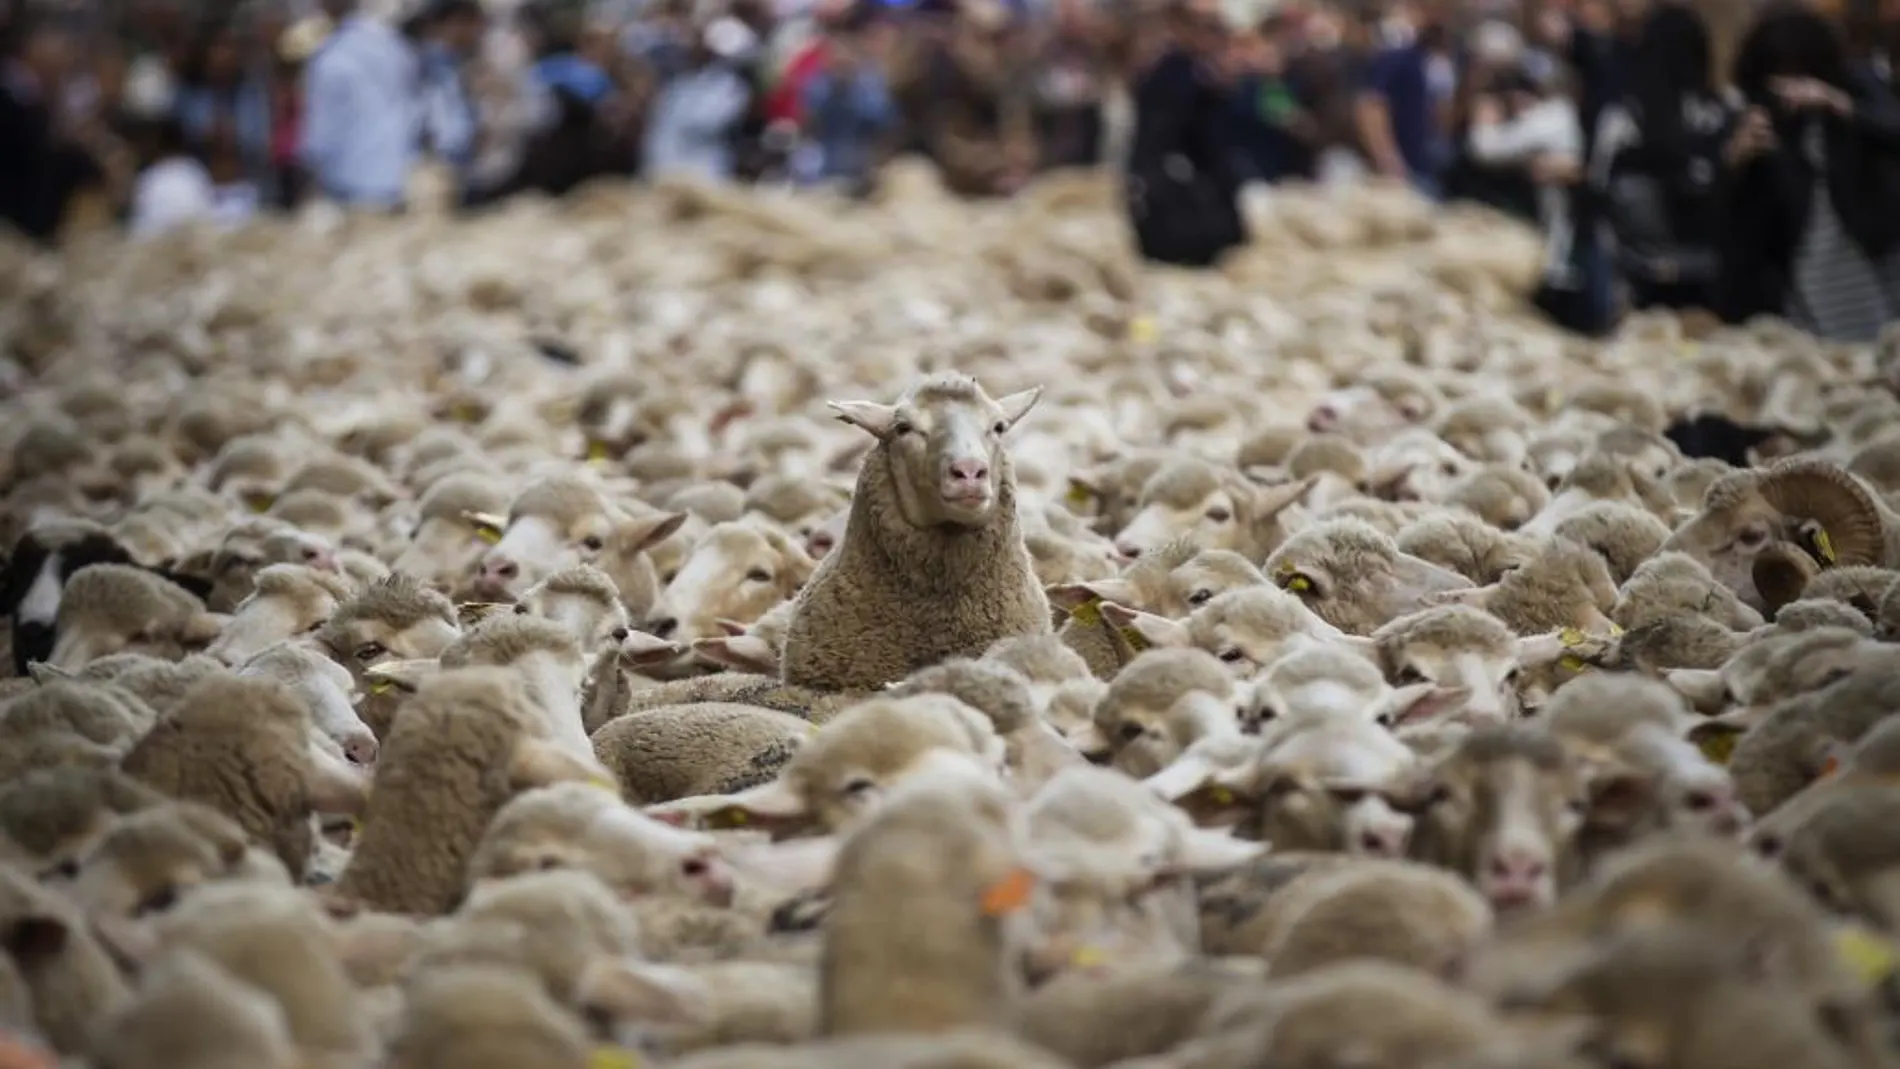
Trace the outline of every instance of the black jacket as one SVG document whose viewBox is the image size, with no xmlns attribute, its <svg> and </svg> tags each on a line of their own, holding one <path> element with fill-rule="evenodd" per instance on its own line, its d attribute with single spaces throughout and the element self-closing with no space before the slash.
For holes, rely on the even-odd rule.
<svg viewBox="0 0 1900 1069">
<path fill-rule="evenodd" d="M 0 162 L 0 214 L 0 218 L 36 241 L 49 241 L 56 231 L 64 208 L 51 130 L 51 115 L 45 104 L 22 89 L 0 83 Z"/>
<path fill-rule="evenodd" d="M 1144 258 L 1184 266 L 1209 266 L 1226 250 L 1247 240 L 1237 201 L 1239 182 L 1228 158 L 1226 93 L 1189 53 L 1171 50 L 1141 77 L 1135 89 L 1136 126 L 1127 167 L 1125 194 L 1133 228 Z"/>
</svg>

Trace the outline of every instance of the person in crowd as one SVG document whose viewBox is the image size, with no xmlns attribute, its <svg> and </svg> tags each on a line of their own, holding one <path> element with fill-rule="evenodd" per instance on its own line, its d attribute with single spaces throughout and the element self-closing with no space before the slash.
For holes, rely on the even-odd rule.
<svg viewBox="0 0 1900 1069">
<path fill-rule="evenodd" d="M 273 182 L 270 86 L 261 72 L 249 68 L 235 27 L 226 20 L 205 25 L 178 75 L 179 84 L 174 103 L 175 115 L 224 199 L 260 204 L 271 195 Z"/>
<path fill-rule="evenodd" d="M 211 220 L 218 216 L 220 205 L 216 187 L 210 171 L 199 156 L 201 142 L 191 137 L 183 119 L 174 115 L 162 115 L 144 121 L 137 137 L 143 164 L 133 189 L 127 226 L 130 236 L 141 238 L 163 233 L 183 225 Z"/>
<path fill-rule="evenodd" d="M 1233 87 L 1230 97 L 1236 167 L 1244 178 L 1272 183 L 1291 178 L 1311 179 L 1315 174 L 1319 128 L 1289 78 L 1282 48 L 1284 16 L 1271 16 L 1259 28 L 1236 36 L 1232 48 Z"/>
<path fill-rule="evenodd" d="M 305 65 L 333 29 L 326 17 L 314 15 L 288 25 L 270 42 L 272 55 L 270 90 L 272 137 L 270 156 L 277 208 L 290 209 L 301 203 L 309 184 L 301 156 L 304 100 L 302 86 Z"/>
<path fill-rule="evenodd" d="M 468 195 L 464 203 L 474 206 L 530 189 L 558 196 L 595 177 L 627 171 L 627 147 L 615 139 L 606 121 L 620 103 L 622 90 L 612 74 L 615 39 L 597 20 L 576 26 L 572 20 L 552 19 L 534 29 L 541 55 L 528 71 L 532 93 L 527 137 L 516 170 L 503 181 Z"/>
<path fill-rule="evenodd" d="M 72 129 L 58 105 L 73 63 L 74 43 L 70 34 L 49 16 L 23 11 L 13 14 L 0 67 L 0 162 L 0 219 L 36 242 L 51 242 L 83 189 L 100 187 L 108 178 L 102 163 L 84 143 L 82 132 Z"/>
<path fill-rule="evenodd" d="M 478 0 L 438 0 L 425 14 L 421 33 L 421 121 L 424 146 L 452 170 L 460 196 L 465 199 L 470 182 L 470 169 L 478 151 L 479 119 L 465 76 L 465 68 L 479 48 L 488 23 Z"/>
<path fill-rule="evenodd" d="M 1375 51 L 1365 68 L 1354 107 L 1360 141 L 1373 169 L 1380 175 L 1405 181 L 1428 196 L 1437 196 L 1446 149 L 1439 128 L 1440 107 L 1451 88 L 1442 76 L 1447 62 L 1445 30 L 1434 20 L 1415 27 L 1413 13 L 1399 7 L 1376 19 Z"/>
<path fill-rule="evenodd" d="M 1537 185 L 1528 159 L 1512 153 L 1500 158 L 1481 150 L 1495 146 L 1495 129 L 1478 131 L 1474 113 L 1484 107 L 1491 111 L 1495 125 L 1496 102 L 1519 96 L 1525 83 L 1535 84 L 1525 40 L 1514 26 L 1501 20 L 1488 20 L 1475 27 L 1467 39 L 1464 70 L 1454 102 L 1450 126 L 1453 140 L 1451 159 L 1442 179 L 1442 192 L 1447 200 L 1465 200 L 1481 203 L 1537 226 L 1543 221 Z"/>
<path fill-rule="evenodd" d="M 1185 266 L 1209 266 L 1225 251 L 1246 241 L 1246 234 L 1238 203 L 1239 184 L 1225 140 L 1225 90 L 1215 70 L 1225 28 L 1217 8 L 1200 0 L 1178 0 L 1166 13 L 1160 54 L 1138 74 L 1134 97 L 1136 127 L 1127 167 L 1125 195 L 1139 250 L 1148 260 Z"/>
<path fill-rule="evenodd" d="M 733 66 L 733 60 L 755 44 L 745 26 L 729 16 L 713 20 L 695 37 L 686 67 L 661 85 L 653 101 L 643 141 L 642 161 L 645 173 L 651 177 L 686 175 L 717 181 L 731 180 L 735 170 L 734 132 L 751 103 L 752 87 Z"/>
<path fill-rule="evenodd" d="M 1633 307 L 1714 308 L 1718 272 L 1717 243 L 1720 227 L 1722 155 L 1739 116 L 1729 97 L 1717 87 L 1708 24 L 1692 7 L 1670 1 L 1653 8 L 1636 43 L 1628 93 L 1601 111 L 1590 162 L 1591 186 L 1597 190 L 1616 248 L 1615 260 Z"/>
<path fill-rule="evenodd" d="M 1019 34 L 1007 9 L 993 0 L 965 0 L 956 10 L 940 38 L 927 20 L 915 52 L 904 61 L 903 79 L 896 91 L 908 121 L 914 125 L 923 153 L 937 165 L 947 188 L 964 196 L 999 196 L 1015 192 L 1032 176 L 1038 157 L 1030 84 L 1021 55 Z"/>
<path fill-rule="evenodd" d="M 346 205 L 386 210 L 403 206 L 408 175 L 417 155 L 417 57 L 393 26 L 356 11 L 356 0 L 325 0 L 325 11 L 337 28 L 309 61 L 306 70 L 301 155 L 319 192 Z"/>
<path fill-rule="evenodd" d="M 1040 149 L 1039 170 L 1093 165 L 1101 158 L 1105 64 L 1099 45 L 1096 23 L 1101 17 L 1083 0 L 1056 0 L 1052 14 L 1052 24 L 1035 63 L 1034 107 L 1037 138 Z"/>
<path fill-rule="evenodd" d="M 1900 0 L 1846 0 L 1843 24 L 1857 76 L 1865 83 L 1880 85 L 1890 94 L 1900 92 L 1897 68 L 1900 64 Z"/>
<path fill-rule="evenodd" d="M 1900 189 L 1900 106 L 1883 87 L 1855 71 L 1836 28 L 1799 0 L 1780 0 L 1767 6 L 1740 45 L 1733 82 L 1748 105 L 1725 152 L 1731 171 L 1721 223 L 1722 270 L 1716 310 L 1727 320 L 1738 321 L 1757 314 L 1781 315 L 1821 336 L 1842 341 L 1871 341 L 1884 323 L 1900 317 L 1900 214 L 1893 211 L 1894 192 Z"/>
<path fill-rule="evenodd" d="M 859 194 L 870 189 L 873 168 L 887 134 L 895 127 L 896 111 L 874 42 L 882 21 L 872 7 L 855 8 L 853 15 L 827 33 L 826 65 L 805 83 L 802 111 L 812 161 L 806 176 L 810 180 L 837 183 Z"/>
</svg>

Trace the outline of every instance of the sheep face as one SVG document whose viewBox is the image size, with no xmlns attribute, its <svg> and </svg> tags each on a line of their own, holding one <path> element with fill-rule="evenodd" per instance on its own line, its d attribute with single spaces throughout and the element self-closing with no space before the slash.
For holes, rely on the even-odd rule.
<svg viewBox="0 0 1900 1069">
<path fill-rule="evenodd" d="M 881 448 L 866 463 L 886 462 L 891 466 L 897 507 L 906 523 L 921 528 L 948 526 L 975 528 L 987 526 L 1000 503 L 1008 460 L 1003 443 L 1004 435 L 1031 410 L 1041 393 L 1040 386 L 992 401 L 972 380 L 947 387 L 931 379 L 893 406 L 869 401 L 829 402 L 841 420 L 864 430 L 878 440 Z"/>
<path fill-rule="evenodd" d="M 779 531 L 743 522 L 717 524 L 699 541 L 662 595 L 651 630 L 661 637 L 684 643 L 728 634 L 727 620 L 743 628 L 797 592 L 812 573 L 816 565 L 804 551 Z"/>
<path fill-rule="evenodd" d="M 257 590 L 237 606 L 232 618 L 206 652 L 228 665 L 240 664 L 278 642 L 318 629 L 350 594 L 348 586 L 331 576 L 295 565 L 274 565 L 257 574 Z"/>
<path fill-rule="evenodd" d="M 1338 433 L 1360 443 L 1374 442 L 1429 417 L 1431 413 L 1431 401 L 1421 393 L 1404 392 L 1391 397 L 1367 384 L 1331 391 L 1309 412 L 1305 425 L 1314 433 Z"/>
<path fill-rule="evenodd" d="M 1816 461 L 1789 461 L 1777 465 L 1764 473 L 1740 473 L 1720 479 L 1708 489 L 1701 512 L 1678 528 L 1661 549 L 1681 551 L 1705 564 L 1716 579 L 1757 611 L 1768 607 L 1761 583 L 1792 581 L 1779 573 L 1796 570 L 1810 573 L 1822 566 L 1884 565 L 1887 542 L 1881 507 L 1868 490 L 1840 468 Z M 1804 574 L 1794 588 L 1805 586 Z"/>
<path fill-rule="evenodd" d="M 471 513 L 465 517 L 474 527 L 479 538 L 492 544 L 479 563 L 473 588 L 482 599 L 493 601 L 515 600 L 521 592 L 552 573 L 594 561 L 605 548 L 619 516 L 593 486 L 576 478 L 558 477 L 529 486 L 516 497 L 504 522 L 493 516 Z"/>
<path fill-rule="evenodd" d="M 1365 635 L 1391 619 L 1426 606 L 1440 594 L 1472 588 L 1470 582 L 1457 573 L 1397 551 L 1388 539 L 1362 522 L 1343 520 L 1306 530 L 1285 545 L 1268 560 L 1265 570 L 1271 582 L 1299 597 L 1313 613 L 1334 626 L 1352 634 Z"/>
<path fill-rule="evenodd" d="M 338 755 L 351 764 L 368 766 L 374 762 L 378 749 L 377 738 L 355 709 L 356 685 L 350 671 L 313 648 L 286 644 L 265 651 L 239 668 L 237 675 L 271 677 L 287 685 L 309 711 L 319 758 Z"/>
<path fill-rule="evenodd" d="M 1588 800 L 1584 778 L 1556 739 L 1520 728 L 1480 729 L 1467 736 L 1411 789 L 1405 805 L 1417 818 L 1411 856 L 1465 875 L 1499 911 L 1549 906 L 1565 882 L 1575 873 L 1575 842 Z"/>
<path fill-rule="evenodd" d="M 1464 691 L 1467 696 L 1457 708 L 1457 718 L 1473 724 L 1490 723 L 1501 724 L 1518 718 L 1521 712 L 1518 689 L 1522 666 L 1528 660 L 1545 661 L 1561 655 L 1561 642 L 1554 644 L 1544 636 L 1517 639 L 1494 617 L 1467 606 L 1440 606 L 1397 619 L 1373 635 L 1380 667 L 1388 681 L 1402 688 L 1423 683 Z"/>
<path fill-rule="evenodd" d="M 1173 540 L 1183 537 L 1204 549 L 1238 551 L 1257 560 L 1273 550 L 1284 537 L 1278 518 L 1285 509 L 1299 501 L 1315 482 L 1311 479 L 1274 487 L 1256 486 L 1230 471 L 1204 461 L 1186 460 L 1160 468 L 1144 485 L 1133 517 L 1115 536 L 1115 547 L 1125 558 L 1138 558 Z"/>
</svg>

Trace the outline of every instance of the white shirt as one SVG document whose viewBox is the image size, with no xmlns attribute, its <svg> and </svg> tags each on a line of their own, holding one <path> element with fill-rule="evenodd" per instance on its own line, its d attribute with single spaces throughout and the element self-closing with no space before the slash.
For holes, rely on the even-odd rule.
<svg viewBox="0 0 1900 1069">
<path fill-rule="evenodd" d="M 195 160 L 188 157 L 171 157 L 155 163 L 138 176 L 132 197 L 130 231 L 133 236 L 141 237 L 159 233 L 190 222 L 212 218 L 217 205 L 216 190 L 205 168 Z"/>
</svg>

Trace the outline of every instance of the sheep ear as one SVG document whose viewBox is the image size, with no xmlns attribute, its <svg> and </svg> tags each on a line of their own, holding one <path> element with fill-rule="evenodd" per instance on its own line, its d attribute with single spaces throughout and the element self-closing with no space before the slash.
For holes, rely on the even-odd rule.
<svg viewBox="0 0 1900 1069">
<path fill-rule="evenodd" d="M 695 820 L 705 827 L 720 829 L 759 826 L 770 829 L 796 827 L 806 822 L 808 812 L 803 798 L 781 778 L 734 794 L 693 796 L 646 807 L 643 812 L 652 817 L 675 824 Z"/>
<path fill-rule="evenodd" d="M 772 674 L 779 670 L 779 658 L 768 642 L 756 636 L 740 635 L 694 640 L 692 650 L 700 658 L 713 664 L 742 672 Z"/>
<path fill-rule="evenodd" d="M 646 550 L 677 532 L 689 517 L 685 512 L 661 512 L 624 521 L 616 532 L 618 539 L 630 554 Z"/>
<path fill-rule="evenodd" d="M 1126 603 L 1135 599 L 1136 592 L 1127 580 L 1119 578 L 1112 578 L 1085 582 L 1057 584 L 1047 588 L 1046 594 L 1051 603 L 1070 612 L 1091 600 Z"/>
<path fill-rule="evenodd" d="M 1556 660 L 1562 656 L 1567 648 L 1562 632 L 1520 637 L 1515 642 L 1517 661 L 1521 667 L 1536 668 Z"/>
<path fill-rule="evenodd" d="M 393 689 L 413 693 L 428 679 L 440 671 L 440 662 L 432 658 L 381 662 L 365 670 L 370 692 L 377 695 L 386 693 Z"/>
<path fill-rule="evenodd" d="M 185 622 L 179 637 L 188 644 L 203 644 L 211 642 L 217 638 L 231 618 L 228 614 L 205 612 L 198 612 Z"/>
<path fill-rule="evenodd" d="M 1230 826 L 1242 819 L 1259 799 L 1252 783 L 1252 768 L 1242 768 L 1222 771 L 1209 769 L 1196 783 L 1175 799 L 1175 804 L 1191 817 L 1197 825 L 1208 827 Z"/>
<path fill-rule="evenodd" d="M 1150 646 L 1171 647 L 1185 647 L 1191 644 L 1191 636 L 1186 624 L 1165 617 L 1128 608 L 1112 602 L 1103 602 L 1101 608 L 1102 616 L 1122 632 L 1131 630 Z"/>
<path fill-rule="evenodd" d="M 1720 713 L 1724 710 L 1727 697 L 1726 688 L 1719 670 L 1697 669 L 1674 669 L 1665 672 L 1663 678 L 1666 683 L 1698 710 L 1710 714 Z"/>
<path fill-rule="evenodd" d="M 588 966 L 581 976 L 577 990 L 579 1005 L 589 1012 L 615 1020 L 634 1020 L 672 1026 L 704 1026 L 712 1021 L 712 994 L 704 978 L 677 966 L 622 959 L 603 959 Z"/>
<path fill-rule="evenodd" d="M 1269 850 L 1269 844 L 1236 839 L 1223 830 L 1197 828 L 1182 835 L 1180 852 L 1169 866 L 1170 872 L 1195 875 L 1232 868 L 1259 858 Z"/>
<path fill-rule="evenodd" d="M 1191 796 L 1211 783 L 1217 770 L 1213 764 L 1197 754 L 1185 752 L 1164 768 L 1143 780 L 1144 785 L 1169 801 L 1176 802 Z"/>
<path fill-rule="evenodd" d="M 1420 683 L 1397 688 L 1381 703 L 1383 712 L 1390 717 L 1386 722 L 1395 727 L 1424 723 L 1463 704 L 1472 694 L 1468 687 L 1441 687 L 1432 683 Z"/>
<path fill-rule="evenodd" d="M 463 521 L 481 541 L 492 545 L 500 541 L 507 524 L 506 516 L 469 510 L 463 510 L 460 515 Z"/>
<path fill-rule="evenodd" d="M 588 782 L 611 788 L 615 794 L 619 793 L 618 786 L 598 764 L 582 760 L 551 741 L 539 738 L 524 740 L 516 749 L 509 766 L 509 783 L 514 790 L 523 791 L 565 782 Z"/>
<path fill-rule="evenodd" d="M 824 887 L 830 883 L 841 843 L 835 835 L 791 839 L 778 842 L 744 844 L 726 848 L 726 858 L 742 875 L 752 877 L 774 888 L 794 893 Z"/>
<path fill-rule="evenodd" d="M 896 420 L 897 406 L 867 401 L 827 401 L 827 407 L 833 410 L 838 420 L 862 429 L 881 441 L 887 439 Z"/>
<path fill-rule="evenodd" d="M 76 674 L 66 669 L 62 669 L 43 661 L 36 661 L 28 664 L 28 674 L 36 684 L 43 684 L 65 680 L 72 680 L 78 678 Z"/>
<path fill-rule="evenodd" d="M 1309 476 L 1295 482 L 1276 486 L 1254 488 L 1252 493 L 1256 518 L 1264 519 L 1278 514 L 1294 504 L 1301 502 L 1318 482 L 1318 476 Z"/>
<path fill-rule="evenodd" d="M 1717 765 L 1726 766 L 1741 735 L 1745 734 L 1747 729 L 1740 725 L 1720 720 L 1710 719 L 1696 724 L 1685 733 L 1685 738 L 1696 746 L 1708 760 Z"/>
<path fill-rule="evenodd" d="M 999 398 L 996 402 L 1003 412 L 1005 423 L 1011 428 L 1021 421 L 1035 405 L 1044 391 L 1041 385 Z"/>
</svg>

